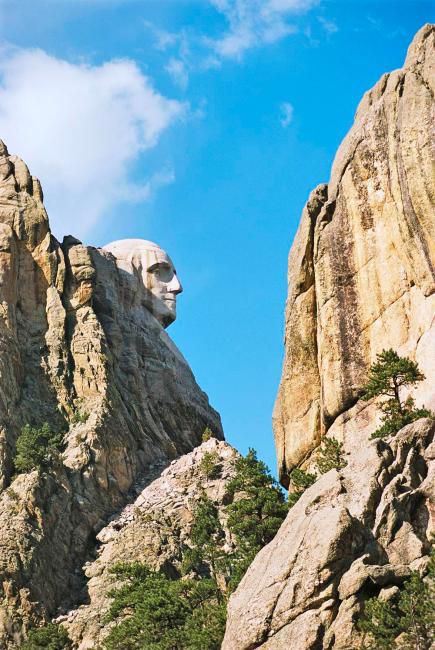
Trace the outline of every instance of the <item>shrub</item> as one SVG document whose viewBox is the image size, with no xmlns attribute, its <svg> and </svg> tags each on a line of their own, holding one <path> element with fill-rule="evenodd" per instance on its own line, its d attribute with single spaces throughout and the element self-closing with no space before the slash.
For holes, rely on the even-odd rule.
<svg viewBox="0 0 435 650">
<path fill-rule="evenodd" d="M 71 423 L 74 424 L 85 423 L 89 419 L 89 415 L 90 415 L 88 412 L 84 411 L 76 410 L 78 411 L 75 411 L 71 418 Z"/>
<path fill-rule="evenodd" d="M 162 572 L 153 572 L 145 565 L 138 563 L 122 564 L 114 565 L 112 572 L 116 577 L 124 581 L 124 585 L 108 594 L 114 599 L 105 622 L 114 621 L 118 623 L 103 642 L 103 647 L 109 650 L 141 650 L 145 648 L 152 650 L 201 650 L 205 648 L 212 650 L 219 650 L 223 638 L 225 623 L 225 604 L 218 602 L 216 598 L 216 583 L 211 579 L 195 580 L 170 580 Z"/>
<path fill-rule="evenodd" d="M 201 473 L 209 480 L 211 480 L 219 477 L 220 473 L 220 469 L 219 456 L 214 450 L 213 452 L 205 452 L 204 455 L 199 464 L 199 468 Z"/>
<path fill-rule="evenodd" d="M 42 627 L 30 630 L 26 641 L 20 646 L 20 650 L 71 650 L 73 646 L 65 628 L 60 625 L 52 623 L 50 623 Z"/>
<path fill-rule="evenodd" d="M 29 472 L 35 469 L 39 470 L 48 467 L 62 448 L 63 433 L 53 432 L 48 423 L 46 423 L 40 428 L 33 428 L 27 425 L 23 428 L 21 433 L 18 437 L 16 445 L 16 455 L 14 461 L 15 468 L 17 472 Z"/>
<path fill-rule="evenodd" d="M 186 550 L 183 557 L 182 570 L 184 574 L 193 571 L 200 577 L 204 571 L 216 581 L 219 574 L 226 566 L 225 559 L 226 556 L 222 548 L 225 538 L 225 534 L 221 525 L 218 514 L 218 509 L 204 493 L 200 498 L 194 511 L 194 517 L 192 527 L 190 533 L 190 539 L 192 547 Z M 218 601 L 220 597 L 218 593 Z"/>
<path fill-rule="evenodd" d="M 202 442 L 206 442 L 212 438 L 215 437 L 213 431 L 207 426 L 204 431 L 202 435 Z"/>
<path fill-rule="evenodd" d="M 372 434 L 371 438 L 383 438 L 389 435 L 397 433 L 400 429 L 421 417 L 428 417 L 432 415 L 430 411 L 424 408 L 416 409 L 414 399 L 409 397 L 403 402 L 401 398 L 401 387 L 412 386 L 426 378 L 418 369 L 418 364 L 405 357 L 400 357 L 393 349 L 383 351 L 377 355 L 377 362 L 370 367 L 369 378 L 361 399 L 368 400 L 374 397 L 380 397 L 389 398 L 381 403 L 382 417 L 382 425 Z"/>
<path fill-rule="evenodd" d="M 394 648 L 402 650 L 430 650 L 435 640 L 435 547 L 432 548 L 427 577 L 423 579 L 417 572 L 413 572 L 410 577 L 405 583 L 397 598 L 384 602 L 374 597 L 366 602 L 364 613 L 359 623 L 359 628 L 369 637 L 369 644 L 365 646 L 367 650 L 390 650 Z"/>
<path fill-rule="evenodd" d="M 295 505 L 307 488 L 314 484 L 317 478 L 315 474 L 312 474 L 298 468 L 295 468 L 290 474 L 290 485 L 292 489 L 289 493 L 288 499 L 289 507 L 293 507 Z"/>
<path fill-rule="evenodd" d="M 343 444 L 332 438 L 322 437 L 321 445 L 317 457 L 317 467 L 320 474 L 324 474 L 333 469 L 339 470 L 345 467 L 347 463 L 343 458 Z"/>
<path fill-rule="evenodd" d="M 237 551 L 232 560 L 230 589 L 235 588 L 255 556 L 261 548 L 272 540 L 276 534 L 288 511 L 288 505 L 285 501 L 284 495 L 265 463 L 258 460 L 254 450 L 250 449 L 245 457 L 238 457 L 233 462 L 235 473 L 234 477 L 228 482 L 226 496 L 233 501 L 226 509 L 228 517 L 228 527 L 237 544 Z"/>
</svg>

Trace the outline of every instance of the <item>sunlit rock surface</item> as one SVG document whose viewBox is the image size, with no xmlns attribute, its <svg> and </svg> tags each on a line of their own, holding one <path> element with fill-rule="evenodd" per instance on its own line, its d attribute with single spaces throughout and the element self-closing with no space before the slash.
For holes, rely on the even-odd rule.
<svg viewBox="0 0 435 650">
<path fill-rule="evenodd" d="M 226 525 L 225 509 L 226 501 L 225 495 L 227 483 L 234 473 L 233 462 L 238 456 L 236 450 L 226 443 L 212 438 L 191 452 L 174 461 L 159 477 L 139 493 L 136 499 L 131 503 L 107 526 L 98 535 L 98 558 L 85 567 L 85 573 L 88 579 L 87 588 L 87 598 L 91 602 L 59 618 L 81 650 L 96 648 L 110 629 L 110 625 L 105 624 L 104 619 L 111 601 L 107 594 L 116 582 L 110 572 L 115 562 L 127 562 L 140 561 L 155 569 L 160 569 L 170 576 L 179 575 L 183 552 L 190 546 L 190 534 L 195 508 L 199 498 L 205 493 L 217 507 L 222 525 L 227 535 L 226 546 L 229 552 L 234 550 Z M 217 468 L 216 477 L 208 479 L 201 468 L 201 462 L 207 454 L 212 454 Z"/>
<path fill-rule="evenodd" d="M 362 640 L 356 625 L 364 600 L 392 587 L 401 586 L 412 570 L 422 569 L 429 561 L 430 539 L 435 530 L 435 422 L 430 419 L 422 419 L 401 430 L 396 437 L 387 441 L 369 441 L 367 436 L 345 436 L 344 457 L 348 465 L 339 472 L 331 470 L 306 491 L 289 513 L 273 541 L 260 551 L 230 601 L 227 627 L 222 650 L 250 650 L 257 648 L 272 650 L 347 650 L 360 648 Z"/>
<path fill-rule="evenodd" d="M 328 185 L 319 186 L 312 194 L 303 212 L 301 222 L 290 253 L 288 279 L 289 285 L 285 324 L 285 352 L 282 377 L 274 414 L 274 429 L 281 479 L 286 485 L 291 469 L 305 459 L 319 442 L 320 436 L 334 424 L 336 431 L 351 419 L 369 368 L 382 348 L 390 348 L 417 361 L 427 378 L 415 391 L 416 404 L 434 408 L 435 346 L 435 210 L 434 147 L 435 29 L 433 25 L 425 25 L 410 46 L 404 68 L 386 75 L 365 95 L 357 111 L 354 124 L 337 153 Z M 364 416 L 367 426 L 374 428 L 375 414 L 368 406 Z"/>
<path fill-rule="evenodd" d="M 66 237 L 62 245 L 51 235 L 40 186 L 21 159 L 9 155 L 3 143 L 0 148 L 0 483 L 3 489 L 0 498 L 0 647 L 19 642 L 24 627 L 33 621 L 36 614 L 50 617 L 62 606 L 74 600 L 83 588 L 84 578 L 81 568 L 88 553 L 95 547 L 95 536 L 113 514 L 127 502 L 131 486 L 149 473 L 150 465 L 164 465 L 198 445 L 207 425 L 219 439 L 223 436 L 219 415 L 210 406 L 206 395 L 200 390 L 185 359 L 168 336 L 155 313 L 137 300 L 140 279 L 118 267 L 111 252 L 86 246 L 72 237 Z M 47 421 L 55 431 L 65 430 L 67 445 L 62 460 L 51 473 L 41 476 L 36 471 L 12 478 L 16 439 L 24 424 L 38 426 Z"/>
</svg>

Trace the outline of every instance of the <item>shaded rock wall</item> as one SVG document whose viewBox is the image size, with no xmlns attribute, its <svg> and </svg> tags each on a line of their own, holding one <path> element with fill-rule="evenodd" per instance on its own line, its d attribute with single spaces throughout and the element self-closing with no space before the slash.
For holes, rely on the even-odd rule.
<svg viewBox="0 0 435 650">
<path fill-rule="evenodd" d="M 164 464 L 197 446 L 207 425 L 220 439 L 223 435 L 219 416 L 210 406 L 206 395 L 200 390 L 186 361 L 158 322 L 147 310 L 134 309 L 130 275 L 118 269 L 110 253 L 86 246 L 68 236 L 61 246 L 50 232 L 40 186 L 19 158 L 10 156 L 2 143 L 0 150 L 0 486 L 0 586 L 0 647 L 20 641 L 23 628 L 37 615 L 53 614 L 62 603 L 76 599 L 83 584 L 81 565 L 94 546 L 96 533 L 106 524 L 109 516 L 126 502 L 132 484 L 148 473 L 150 464 Z M 25 424 L 38 426 L 47 420 L 54 430 L 65 431 L 66 450 L 54 469 L 42 476 L 36 471 L 13 478 L 13 460 L 17 435 Z M 89 414 L 87 421 L 78 422 L 77 414 Z"/>
<path fill-rule="evenodd" d="M 435 407 L 433 384 L 435 369 L 433 351 L 435 347 L 435 185 L 434 181 L 435 69 L 435 27 L 427 24 L 417 35 L 411 46 L 403 69 L 384 75 L 374 88 L 365 95 L 358 109 L 353 126 L 336 155 L 329 184 L 320 186 L 310 196 L 290 253 L 288 278 L 289 286 L 285 323 L 285 353 L 282 376 L 274 413 L 274 431 L 281 479 L 285 485 L 292 468 L 307 458 L 325 432 L 335 423 L 336 433 L 345 420 L 351 419 L 370 366 L 383 348 L 391 348 L 416 360 L 427 377 L 415 392 L 417 404 Z M 376 424 L 376 415 L 369 405 L 364 416 L 368 427 Z"/>
</svg>

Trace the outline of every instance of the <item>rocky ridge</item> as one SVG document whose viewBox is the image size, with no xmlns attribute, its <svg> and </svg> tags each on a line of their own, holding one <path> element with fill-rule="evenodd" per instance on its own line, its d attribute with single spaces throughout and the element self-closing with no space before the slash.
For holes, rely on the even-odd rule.
<svg viewBox="0 0 435 650">
<path fill-rule="evenodd" d="M 344 457 L 348 464 L 339 472 L 332 469 L 307 490 L 291 510 L 273 541 L 260 551 L 230 601 L 227 628 L 222 650 L 252 650 L 256 648 L 271 650 L 348 650 L 361 647 L 361 637 L 356 624 L 366 598 L 376 595 L 392 596 L 395 588 L 401 586 L 412 570 L 423 569 L 428 560 L 431 534 L 435 533 L 435 423 L 430 419 L 423 419 L 404 428 L 393 439 L 369 441 L 363 434 L 359 439 L 349 434 L 344 440 Z"/>
<path fill-rule="evenodd" d="M 100 543 L 97 560 L 87 564 L 84 571 L 88 579 L 87 587 L 89 603 L 59 618 L 80 650 L 95 649 L 111 628 L 102 621 L 111 601 L 107 594 L 116 582 L 109 570 L 117 562 L 143 562 L 156 570 L 162 570 L 170 577 L 176 577 L 179 573 L 183 551 L 190 546 L 189 538 L 195 507 L 204 492 L 218 509 L 222 525 L 227 535 L 227 551 L 235 550 L 227 529 L 224 508 L 226 504 L 225 487 L 234 474 L 232 461 L 238 456 L 236 450 L 226 443 L 212 438 L 191 452 L 172 462 L 157 479 L 142 490 L 134 501 L 128 506 L 96 536 Z M 212 454 L 219 473 L 213 478 L 207 478 L 200 464 L 206 454 Z"/>
<path fill-rule="evenodd" d="M 353 126 L 337 152 L 329 183 L 315 189 L 308 200 L 289 256 L 288 289 L 285 324 L 285 353 L 281 382 L 274 412 L 274 430 L 281 481 L 287 486 L 291 469 L 307 459 L 327 430 L 340 438 L 347 427 L 369 430 L 376 428 L 376 411 L 358 400 L 370 366 L 385 347 L 417 361 L 427 379 L 418 386 L 414 395 L 418 406 L 435 407 L 435 394 L 433 389 L 435 334 L 435 195 L 434 170 L 435 86 L 435 26 L 427 25 L 420 30 L 410 47 L 403 69 L 387 74 L 365 95 L 358 108 Z"/>
<path fill-rule="evenodd" d="M 118 269 L 111 253 L 84 245 L 72 237 L 66 237 L 61 245 L 51 234 L 40 185 L 22 160 L 9 154 L 4 144 L 0 143 L 0 485 L 2 489 L 0 496 L 0 646 L 6 648 L 19 642 L 29 624 L 56 613 L 58 607 L 77 602 L 85 580 L 80 568 L 95 544 L 95 535 L 104 527 L 111 515 L 126 504 L 132 485 L 149 475 L 150 465 L 164 466 L 199 443 L 206 426 L 219 438 L 223 436 L 219 415 L 211 408 L 206 395 L 200 390 L 186 361 L 153 315 L 134 304 L 134 279 Z M 47 421 L 53 430 L 65 432 L 65 450 L 60 461 L 48 472 L 13 475 L 16 438 L 24 425 L 40 426 Z"/>
<path fill-rule="evenodd" d="M 337 153 L 329 184 L 314 189 L 306 206 L 289 257 L 289 290 L 286 310 L 284 366 L 274 414 L 274 428 L 281 482 L 287 486 L 293 467 L 312 468 L 322 435 L 341 441 L 346 465 L 339 471 L 333 469 L 319 478 L 291 509 L 274 540 L 260 551 L 230 601 L 223 650 L 264 648 L 270 650 L 348 650 L 363 646 L 357 622 L 368 597 L 392 598 L 413 569 L 424 574 L 435 528 L 435 424 L 432 418 L 421 419 L 401 429 L 397 435 L 383 440 L 369 439 L 379 424 L 380 412 L 373 400 L 367 403 L 359 399 L 377 353 L 390 348 L 416 361 L 426 377 L 411 393 L 418 406 L 435 407 L 435 345 L 435 228 L 434 135 L 435 25 L 425 25 L 410 46 L 404 69 L 386 75 L 362 98 L 353 127 Z"/>
</svg>

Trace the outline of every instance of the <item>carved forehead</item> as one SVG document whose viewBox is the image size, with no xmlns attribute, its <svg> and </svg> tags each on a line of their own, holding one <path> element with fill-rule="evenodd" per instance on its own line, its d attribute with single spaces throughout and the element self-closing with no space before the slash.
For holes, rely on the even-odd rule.
<svg viewBox="0 0 435 650">
<path fill-rule="evenodd" d="M 114 255 L 117 260 L 131 263 L 138 267 L 139 264 L 147 269 L 160 262 L 168 263 L 173 266 L 168 254 L 155 243 L 148 240 L 138 239 L 125 239 L 112 242 L 104 246 L 103 249 L 108 251 Z"/>
</svg>

